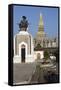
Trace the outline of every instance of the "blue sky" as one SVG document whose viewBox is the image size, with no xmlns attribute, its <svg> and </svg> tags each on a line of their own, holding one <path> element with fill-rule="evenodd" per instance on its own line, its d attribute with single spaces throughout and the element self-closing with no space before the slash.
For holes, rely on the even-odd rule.
<svg viewBox="0 0 61 90">
<path fill-rule="evenodd" d="M 14 23 L 13 21 L 14 25 L 14 35 L 19 32 L 19 28 L 18 23 L 20 22 L 21 18 L 21 16 L 26 16 L 28 20 L 29 24 L 29 28 L 28 32 L 32 34 L 32 35 L 34 38 L 38 30 L 38 26 L 40 17 L 40 12 L 42 14 L 44 25 L 44 30 L 48 37 L 53 37 L 58 36 L 58 8 L 54 8 L 42 7 L 36 7 L 22 6 L 14 6 L 14 12 L 13 17 L 14 21 L 13 19 Z"/>
</svg>

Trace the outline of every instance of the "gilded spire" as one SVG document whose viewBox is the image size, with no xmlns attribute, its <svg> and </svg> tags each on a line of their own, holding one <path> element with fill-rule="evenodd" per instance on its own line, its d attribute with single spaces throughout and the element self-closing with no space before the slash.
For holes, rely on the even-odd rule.
<svg viewBox="0 0 61 90">
<path fill-rule="evenodd" d="M 44 31 L 44 27 L 42 15 L 40 12 L 40 17 L 39 26 L 38 31 Z"/>
<path fill-rule="evenodd" d="M 44 37 L 45 36 L 44 27 L 43 21 L 42 14 L 40 14 L 39 26 L 38 27 L 37 37 Z"/>
</svg>

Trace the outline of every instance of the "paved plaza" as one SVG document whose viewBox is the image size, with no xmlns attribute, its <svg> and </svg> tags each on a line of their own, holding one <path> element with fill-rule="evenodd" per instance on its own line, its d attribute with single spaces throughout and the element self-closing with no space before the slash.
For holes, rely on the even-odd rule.
<svg viewBox="0 0 61 90">
<path fill-rule="evenodd" d="M 47 67 L 48 65 L 47 64 L 45 68 L 45 64 L 43 68 L 41 64 L 42 63 L 37 62 L 39 63 L 36 62 L 33 63 L 23 63 L 19 64 L 21 63 L 17 64 L 14 64 L 13 67 L 13 73 L 14 71 L 13 75 L 14 79 L 13 77 L 14 81 L 13 79 L 15 85 L 16 84 L 27 84 L 34 83 L 38 83 L 38 79 L 40 79 L 40 84 L 41 83 L 46 83 L 45 79 L 44 78 L 44 73 L 46 72 L 43 71 L 46 67 L 48 70 L 50 66 L 49 64 L 49 67 Z M 58 68 L 57 63 L 55 66 L 51 66 L 52 71 L 54 69 L 56 69 L 56 71 L 54 72 L 58 73 Z M 38 71 L 39 69 L 36 70 L 36 66 L 39 64 L 41 69 L 42 70 Z M 40 78 L 39 77 L 40 75 Z"/>
</svg>

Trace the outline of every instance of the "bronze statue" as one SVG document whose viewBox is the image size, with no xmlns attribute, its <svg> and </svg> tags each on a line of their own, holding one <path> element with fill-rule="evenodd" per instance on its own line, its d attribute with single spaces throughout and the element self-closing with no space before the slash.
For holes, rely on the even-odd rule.
<svg viewBox="0 0 61 90">
<path fill-rule="evenodd" d="M 26 18 L 26 16 L 22 16 L 22 19 L 19 24 L 20 31 L 22 27 L 23 28 L 26 30 L 28 26 L 28 22 Z"/>
</svg>

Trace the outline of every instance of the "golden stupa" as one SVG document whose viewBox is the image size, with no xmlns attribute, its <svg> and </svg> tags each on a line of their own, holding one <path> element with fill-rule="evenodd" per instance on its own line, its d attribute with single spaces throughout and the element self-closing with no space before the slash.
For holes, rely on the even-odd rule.
<svg viewBox="0 0 61 90">
<path fill-rule="evenodd" d="M 37 37 L 44 37 L 45 36 L 44 27 L 43 18 L 41 13 L 40 16 L 39 24 L 38 28 Z"/>
</svg>

